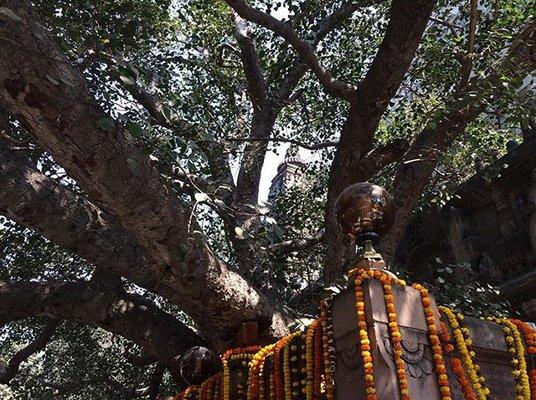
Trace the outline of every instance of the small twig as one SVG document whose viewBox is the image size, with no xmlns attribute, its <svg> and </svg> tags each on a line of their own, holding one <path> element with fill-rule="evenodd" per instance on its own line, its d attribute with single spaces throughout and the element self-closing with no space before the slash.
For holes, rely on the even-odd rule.
<svg viewBox="0 0 536 400">
<path fill-rule="evenodd" d="M 300 238 L 293 240 L 289 240 L 282 242 L 273 244 L 266 247 L 265 250 L 270 253 L 281 255 L 309 248 L 321 242 L 324 236 L 325 231 L 324 227 L 314 234 L 306 237 Z"/>
<path fill-rule="evenodd" d="M 450 29 L 452 33 L 456 35 L 458 34 L 457 30 L 462 30 L 462 27 L 458 26 L 447 21 L 442 20 L 434 17 L 430 17 L 430 21 L 437 23 L 441 25 L 445 26 Z"/>
<path fill-rule="evenodd" d="M 337 147 L 339 143 L 338 141 L 330 141 L 314 144 L 306 144 L 301 142 L 294 139 L 280 138 L 228 138 L 227 141 L 234 142 L 276 142 L 289 143 L 294 144 L 305 149 L 314 151 L 330 147 Z"/>
<path fill-rule="evenodd" d="M 19 370 L 22 363 L 26 361 L 32 355 L 44 349 L 51 339 L 54 334 L 56 329 L 60 322 L 56 320 L 49 320 L 41 334 L 33 341 L 25 347 L 17 352 L 10 360 L 6 368 L 0 374 L 0 384 L 9 384 L 11 380 L 15 377 Z"/>
</svg>

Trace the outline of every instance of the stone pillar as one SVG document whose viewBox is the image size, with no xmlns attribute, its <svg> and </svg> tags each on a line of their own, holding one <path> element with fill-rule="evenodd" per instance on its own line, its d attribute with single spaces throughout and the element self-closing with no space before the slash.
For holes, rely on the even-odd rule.
<svg viewBox="0 0 536 400">
<path fill-rule="evenodd" d="M 403 357 L 406 362 L 410 394 L 414 398 L 432 400 L 440 399 L 431 350 L 428 340 L 427 328 L 419 292 L 411 287 L 399 287 L 393 284 L 393 289 L 398 316 L 398 321 L 402 335 Z M 365 400 L 365 395 L 358 336 L 354 293 L 351 288 L 334 299 L 332 307 L 333 326 L 337 360 L 336 373 L 336 400 Z M 375 280 L 368 280 L 363 283 L 366 306 L 366 311 L 374 363 L 374 373 L 378 398 L 384 400 L 399 400 L 396 373 L 389 337 L 387 316 L 381 284 Z M 432 299 L 434 309 L 435 304 Z"/>
</svg>

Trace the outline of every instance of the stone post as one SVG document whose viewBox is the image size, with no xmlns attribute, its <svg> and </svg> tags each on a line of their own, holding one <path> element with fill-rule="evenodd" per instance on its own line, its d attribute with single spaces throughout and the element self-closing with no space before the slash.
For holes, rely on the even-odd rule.
<svg viewBox="0 0 536 400">
<path fill-rule="evenodd" d="M 439 392 L 423 309 L 419 292 L 412 288 L 393 285 L 393 291 L 402 338 L 403 358 L 405 362 L 411 398 L 415 400 L 440 400 Z M 336 352 L 336 370 L 335 379 L 337 400 L 366 400 L 358 334 L 354 292 L 352 288 L 345 291 L 333 299 L 332 306 L 333 329 Z M 514 399 L 516 395 L 515 382 L 512 373 L 511 357 L 506 346 L 501 325 L 466 316 L 464 323 L 469 330 L 473 343 L 472 349 L 476 354 L 476 359 L 486 380 L 486 385 L 491 391 L 490 400 Z M 386 309 L 381 284 L 375 280 L 366 280 L 363 284 L 366 306 L 366 315 L 371 343 L 374 366 L 374 374 L 378 398 L 382 400 L 396 400 L 400 399 L 397 383 L 396 371 L 389 338 Z M 457 352 L 452 355 L 445 355 L 445 363 L 447 367 L 453 400 L 464 400 L 465 398 L 457 382 L 456 376 L 450 370 L 449 362 L 452 357 L 461 357 Z M 436 311 L 436 323 L 439 325 L 437 307 L 431 295 L 432 306 Z M 535 363 L 531 355 L 526 359 L 529 366 Z"/>
<path fill-rule="evenodd" d="M 429 346 L 427 328 L 419 292 L 411 287 L 400 287 L 393 284 L 393 292 L 395 299 L 404 352 L 403 358 L 406 362 L 410 394 L 419 394 L 418 399 L 436 400 L 440 399 L 431 350 Z M 335 379 L 337 391 L 336 400 L 366 400 L 360 354 L 355 305 L 355 295 L 353 289 L 349 289 L 334 299 L 332 305 L 333 328 L 337 362 Z M 388 329 L 388 321 L 381 283 L 375 280 L 366 280 L 363 284 L 366 306 L 366 313 L 374 363 L 374 373 L 378 399 L 387 400 L 399 400 L 395 365 L 392 355 Z"/>
</svg>

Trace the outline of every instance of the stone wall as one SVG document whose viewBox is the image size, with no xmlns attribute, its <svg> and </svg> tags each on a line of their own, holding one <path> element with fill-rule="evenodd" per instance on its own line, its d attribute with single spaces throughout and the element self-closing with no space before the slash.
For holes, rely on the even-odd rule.
<svg viewBox="0 0 536 400">
<path fill-rule="evenodd" d="M 507 154 L 471 178 L 457 189 L 455 199 L 439 210 L 430 210 L 415 217 L 408 227 L 406 234 L 397 254 L 396 261 L 414 272 L 416 280 L 426 280 L 431 272 L 430 260 L 439 256 L 445 263 L 470 265 L 472 271 L 478 281 L 494 283 L 501 287 L 504 298 L 510 300 L 514 306 L 524 312 L 525 319 L 536 320 L 536 300 L 532 301 L 535 297 L 536 285 L 536 137 L 531 137 L 518 146 L 512 146 Z"/>
</svg>

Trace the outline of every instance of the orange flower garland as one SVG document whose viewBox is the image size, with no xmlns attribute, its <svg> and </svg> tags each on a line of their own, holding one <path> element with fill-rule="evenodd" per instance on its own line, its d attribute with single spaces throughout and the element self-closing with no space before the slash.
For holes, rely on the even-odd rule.
<svg viewBox="0 0 536 400">
<path fill-rule="evenodd" d="M 196 399 L 197 398 L 199 393 L 199 387 L 197 386 L 190 386 L 187 388 L 182 392 L 175 396 L 173 400 L 193 400 L 192 395 L 195 395 Z"/>
<path fill-rule="evenodd" d="M 451 370 L 455 373 L 458 382 L 463 391 L 466 400 L 478 400 L 478 399 L 473 390 L 473 388 L 466 375 L 461 361 L 459 358 L 453 357 L 450 361 Z"/>
<path fill-rule="evenodd" d="M 476 392 L 479 399 L 482 400 L 486 400 L 490 394 L 490 390 L 485 385 L 485 378 L 479 373 L 480 369 L 479 365 L 474 360 L 476 355 L 474 351 L 471 350 L 472 341 L 469 336 L 469 330 L 461 324 L 464 318 L 461 314 L 456 315 L 450 308 L 442 306 L 439 307 L 447 318 L 452 329 L 455 341 L 461 356 L 471 383 Z"/>
<path fill-rule="evenodd" d="M 275 400 L 284 400 L 289 393 L 287 381 L 290 379 L 290 374 L 288 362 L 285 362 L 286 358 L 284 356 L 283 365 L 283 375 L 281 369 L 281 351 L 285 352 L 292 339 L 300 335 L 300 332 L 296 332 L 284 337 L 275 344 L 273 348 L 273 366 L 274 374 L 275 396 Z"/>
<path fill-rule="evenodd" d="M 509 320 L 522 332 L 526 345 L 526 352 L 533 357 L 536 353 L 536 331 L 532 328 L 526 323 L 520 320 L 516 319 Z M 532 399 L 536 399 L 536 368 L 532 364 L 532 368 L 527 372 L 529 380 L 530 392 Z"/>
<path fill-rule="evenodd" d="M 522 399 L 530 400 L 530 383 L 528 375 L 525 354 L 525 347 L 519 331 L 516 325 L 506 318 L 500 318 L 488 317 L 487 320 L 503 325 L 503 330 L 505 337 L 505 341 L 508 347 L 509 352 L 511 356 L 511 361 L 514 368 L 513 375 L 517 382 L 516 389 L 518 393 L 517 398 Z"/>
<path fill-rule="evenodd" d="M 520 320 L 516 319 L 510 319 L 511 322 L 516 325 L 518 329 L 522 332 L 524 338 L 527 345 L 527 353 L 532 355 L 536 355 L 536 331 L 532 328 L 526 323 Z"/>
<path fill-rule="evenodd" d="M 314 377 L 313 381 L 314 385 L 314 393 L 317 397 L 317 398 L 321 396 L 322 378 L 322 374 L 324 366 L 323 357 L 323 343 L 322 339 L 323 335 L 323 324 L 321 319 L 320 324 L 315 331 L 314 338 Z"/>
<path fill-rule="evenodd" d="M 334 400 L 335 396 L 334 385 L 334 379 L 333 375 L 335 371 L 335 363 L 333 357 L 333 348 L 330 343 L 332 339 L 333 333 L 331 329 L 330 304 L 326 301 L 321 302 L 322 337 L 322 345 L 324 360 L 324 385 L 325 395 L 327 400 Z"/>
<path fill-rule="evenodd" d="M 421 300 L 427 325 L 430 344 L 432 347 L 435 369 L 437 376 L 441 399 L 444 400 L 452 400 L 450 387 L 449 383 L 441 345 L 438 334 L 435 317 L 428 290 L 419 284 L 414 284 L 411 286 L 420 292 Z"/>
<path fill-rule="evenodd" d="M 320 331 L 322 320 L 318 319 L 311 324 L 309 326 L 306 332 L 306 383 L 305 392 L 307 400 L 313 400 L 315 385 L 315 335 Z"/>
<path fill-rule="evenodd" d="M 531 399 L 536 399 L 536 369 L 531 369 L 528 373 L 529 377 L 530 391 L 531 395 Z"/>
<path fill-rule="evenodd" d="M 362 360 L 366 396 L 367 400 L 377 400 L 376 390 L 374 378 L 373 360 L 372 355 L 365 312 L 364 292 L 361 285 L 364 279 L 373 277 L 373 271 L 360 269 L 361 270 L 349 272 L 351 277 L 355 276 L 355 295 L 359 337 L 360 343 L 360 348 Z"/>
<path fill-rule="evenodd" d="M 396 308 L 391 284 L 393 280 L 392 277 L 379 271 L 375 271 L 375 278 L 379 278 L 383 286 L 385 303 L 389 322 L 388 324 L 393 350 L 393 356 L 395 363 L 398 382 L 401 398 L 401 400 L 410 400 L 409 393 L 408 382 L 405 367 L 405 363 L 402 357 L 403 355 L 403 351 L 401 343 L 401 333 L 398 325 L 397 318 Z"/>
</svg>

